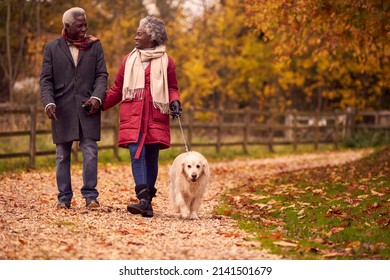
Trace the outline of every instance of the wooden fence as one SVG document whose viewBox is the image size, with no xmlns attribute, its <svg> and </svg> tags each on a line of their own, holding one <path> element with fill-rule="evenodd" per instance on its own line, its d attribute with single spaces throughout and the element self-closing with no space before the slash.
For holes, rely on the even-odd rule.
<svg viewBox="0 0 390 280">
<path fill-rule="evenodd" d="M 308 112 L 288 111 L 283 113 L 263 112 L 248 109 L 238 110 L 200 110 L 191 108 L 184 111 L 181 120 L 183 134 L 181 132 L 178 120 L 171 121 L 172 141 L 172 146 L 184 145 L 183 136 L 189 147 L 206 146 L 215 147 L 217 153 L 220 152 L 222 146 L 233 145 L 241 145 L 244 152 L 248 152 L 248 145 L 266 145 L 270 151 L 274 151 L 274 145 L 292 145 L 295 150 L 299 144 L 313 143 L 315 150 L 322 143 L 333 143 L 335 148 L 338 148 L 339 143 L 359 129 L 382 130 L 390 130 L 390 111 L 364 112 L 355 112 L 351 111 L 326 113 L 322 112 Z M 37 150 L 36 138 L 40 135 L 50 135 L 51 131 L 49 123 L 44 113 L 35 106 L 29 106 L 16 108 L 2 105 L 0 109 L 0 142 L 19 136 L 29 136 L 29 147 L 28 151 L 17 152 L 13 151 L 6 153 L 0 153 L 0 159 L 20 157 L 28 157 L 31 166 L 35 165 L 36 156 L 55 155 L 54 144 L 53 149 L 45 150 Z M 118 110 L 113 110 L 109 118 L 107 112 L 103 112 L 102 125 L 102 132 L 107 131 L 112 137 L 112 143 L 104 145 L 99 145 L 99 150 L 112 149 L 115 158 L 119 158 L 116 140 L 118 135 Z M 10 129 L 16 125 L 11 126 L 6 123 L 11 115 L 24 115 L 20 119 L 29 120 L 24 123 L 25 129 Z M 76 144 L 72 150 L 77 160 L 78 149 Z M 12 141 L 8 144 L 12 145 Z"/>
<path fill-rule="evenodd" d="M 42 109 L 35 106 L 21 106 L 19 107 L 6 105 L 0 105 L 0 142 L 4 145 L 9 145 L 14 148 L 11 150 L 22 150 L 21 152 L 16 152 L 0 153 L 0 159 L 14 158 L 19 157 L 28 157 L 30 166 L 34 166 L 36 157 L 37 156 L 55 155 L 55 146 L 51 149 L 41 150 L 37 150 L 37 137 L 41 135 L 51 135 L 50 120 L 48 120 Z M 109 131 L 113 140 L 111 144 L 105 145 L 99 145 L 99 150 L 112 149 L 115 158 L 119 160 L 118 149 L 116 142 L 118 131 L 118 123 L 108 120 L 102 119 L 102 131 Z M 20 136 L 29 136 L 29 146 L 28 151 L 24 151 L 23 148 L 16 147 L 11 139 Z M 75 143 L 72 147 L 73 158 L 78 159 L 79 148 Z M 18 116 L 18 121 L 14 121 L 13 124 L 9 123 L 9 116 Z M 5 142 L 8 137 L 8 143 L 3 143 Z M 20 130 L 20 126 L 25 128 Z M 25 129 L 26 125 L 30 129 Z"/>
<path fill-rule="evenodd" d="M 218 153 L 222 146 L 233 145 L 241 145 L 244 152 L 248 152 L 248 145 L 266 145 L 270 151 L 274 151 L 274 145 L 292 145 L 295 151 L 299 144 L 305 144 L 312 143 L 317 150 L 320 143 L 333 143 L 336 150 L 340 142 L 351 136 L 356 131 L 365 129 L 374 130 L 390 130 L 390 111 L 356 112 L 351 110 L 344 112 L 339 111 L 333 112 L 299 112 L 294 110 L 281 113 L 271 112 L 261 112 L 249 109 L 235 110 L 226 110 L 220 109 L 216 111 L 195 109 L 190 109 L 183 115 L 182 126 L 189 146 L 213 146 Z M 173 120 L 172 129 L 179 130 L 179 125 Z M 174 142 L 173 145 L 183 145 L 183 140 L 179 143 Z M 202 141 L 203 137 L 207 141 Z"/>
</svg>

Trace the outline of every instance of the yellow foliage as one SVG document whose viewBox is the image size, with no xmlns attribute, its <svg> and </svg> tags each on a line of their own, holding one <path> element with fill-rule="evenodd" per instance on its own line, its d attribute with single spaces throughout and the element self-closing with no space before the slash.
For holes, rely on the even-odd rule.
<svg viewBox="0 0 390 280">
<path fill-rule="evenodd" d="M 385 18 L 389 18 L 389 7 L 377 5 L 377 1 L 373 0 L 356 2 L 352 0 L 334 1 L 311 0 L 279 1 L 245 0 L 245 7 L 248 14 L 247 24 L 252 27 L 265 33 L 268 37 L 273 39 L 275 46 L 272 53 L 277 61 L 281 57 L 291 57 L 294 61 L 292 70 L 288 65 L 275 64 L 275 70 L 278 76 L 275 80 L 280 88 L 285 91 L 289 90 L 290 71 L 294 72 L 294 85 L 300 87 L 310 101 L 314 90 L 320 89 L 323 97 L 331 99 L 338 97 L 342 98 L 340 106 L 357 106 L 364 108 L 378 106 L 376 98 L 389 88 L 390 75 L 389 62 L 389 49 L 384 46 L 388 40 L 382 29 Z M 365 94 L 351 94 L 351 92 L 361 92 L 365 90 Z M 271 94 L 269 86 L 264 92 Z"/>
<path fill-rule="evenodd" d="M 216 121 L 218 116 L 217 113 L 211 112 L 197 112 L 195 113 L 195 117 L 197 120 L 204 121 Z"/>
<path fill-rule="evenodd" d="M 315 99 L 320 93 L 330 106 L 356 106 L 360 108 L 385 107 L 390 104 L 378 104 L 379 97 L 390 90 L 390 52 L 388 35 L 384 27 L 388 26 L 389 5 L 378 5 L 377 0 L 358 1 L 288 0 L 275 1 L 253 0 L 212 1 L 204 9 L 204 14 L 192 14 L 190 18 L 185 17 L 181 1 L 166 1 L 167 5 L 176 2 L 178 6 L 171 6 L 170 15 L 165 17 L 169 40 L 167 46 L 168 53 L 175 61 L 180 91 L 184 106 L 217 107 L 221 106 L 240 107 L 248 106 L 279 109 L 288 107 L 293 104 L 311 109 L 318 104 Z M 142 1 L 100 1 L 86 0 L 81 2 L 87 9 L 90 32 L 100 38 L 103 45 L 111 86 L 123 58 L 133 49 L 135 33 L 140 19 L 152 11 L 146 9 Z M 59 35 L 62 13 L 68 5 L 65 1 L 11 1 L 16 16 L 12 19 L 16 25 L 20 10 L 15 5 L 30 5 L 31 9 L 31 22 L 20 30 L 13 30 L 11 40 L 13 53 L 18 52 L 18 38 L 25 38 L 27 45 L 23 62 L 18 68 L 25 72 L 20 76 L 38 75 L 41 55 L 44 42 Z M 5 34 L 0 32 L 0 41 L 5 42 Z M 39 32 L 34 29 L 40 22 L 42 28 Z M 40 6 L 40 16 L 36 14 L 38 2 Z M 0 10 L 6 16 L 5 5 Z M 8 61 L 3 53 L 1 60 Z"/>
</svg>

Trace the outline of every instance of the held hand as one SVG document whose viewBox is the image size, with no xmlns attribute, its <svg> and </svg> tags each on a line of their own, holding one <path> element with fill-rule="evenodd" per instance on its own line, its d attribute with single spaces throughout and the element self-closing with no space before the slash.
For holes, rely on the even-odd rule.
<svg viewBox="0 0 390 280">
<path fill-rule="evenodd" d="M 97 99 L 93 98 L 89 98 L 85 103 L 84 102 L 82 106 L 86 111 L 88 116 L 94 114 L 100 110 L 100 103 Z"/>
<path fill-rule="evenodd" d="M 49 119 L 53 120 L 57 120 L 56 111 L 56 106 L 54 105 L 49 105 L 46 109 L 46 115 L 47 115 Z"/>
<path fill-rule="evenodd" d="M 173 100 L 170 105 L 170 107 L 172 119 L 178 118 L 182 115 L 181 114 L 182 109 L 178 100 Z"/>
</svg>

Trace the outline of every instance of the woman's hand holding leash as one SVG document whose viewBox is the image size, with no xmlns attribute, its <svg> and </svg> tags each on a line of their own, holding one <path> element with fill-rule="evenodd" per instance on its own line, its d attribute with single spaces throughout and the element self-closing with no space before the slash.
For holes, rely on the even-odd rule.
<svg viewBox="0 0 390 280">
<path fill-rule="evenodd" d="M 170 107 L 172 119 L 178 118 L 182 115 L 181 114 L 182 109 L 178 100 L 173 100 L 170 105 Z"/>
<path fill-rule="evenodd" d="M 180 128 L 184 143 L 186 152 L 187 152 L 188 154 L 189 150 L 184 134 L 184 132 L 182 126 L 180 116 L 181 118 L 182 107 L 181 109 L 180 103 L 176 100 L 174 100 L 170 105 L 172 119 L 178 119 Z"/>
</svg>

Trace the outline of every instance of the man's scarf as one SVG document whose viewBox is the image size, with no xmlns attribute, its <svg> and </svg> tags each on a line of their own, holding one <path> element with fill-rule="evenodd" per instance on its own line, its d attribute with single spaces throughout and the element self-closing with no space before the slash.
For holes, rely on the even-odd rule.
<svg viewBox="0 0 390 280">
<path fill-rule="evenodd" d="M 77 40 L 73 40 L 69 38 L 64 28 L 62 31 L 62 35 L 66 42 L 71 45 L 75 46 L 77 48 L 82 51 L 86 51 L 91 47 L 94 42 L 99 41 L 99 39 L 91 35 L 87 35 L 87 36 L 81 39 Z"/>
<path fill-rule="evenodd" d="M 142 64 L 143 61 L 150 61 L 150 88 L 153 101 L 154 107 L 159 109 L 164 114 L 169 114 L 169 98 L 167 74 L 168 61 L 168 57 L 166 53 L 166 49 L 164 45 L 156 47 L 155 49 L 142 50 L 134 49 L 129 55 L 126 61 L 124 75 L 124 79 L 122 95 L 122 100 L 127 99 L 131 100 L 135 98 L 143 99 L 145 84 L 145 73 Z"/>
</svg>

